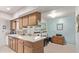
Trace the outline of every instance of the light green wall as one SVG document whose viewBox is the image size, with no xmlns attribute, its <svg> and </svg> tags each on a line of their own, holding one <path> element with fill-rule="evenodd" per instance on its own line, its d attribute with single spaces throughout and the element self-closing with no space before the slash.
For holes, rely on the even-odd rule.
<svg viewBox="0 0 79 59">
<path fill-rule="evenodd" d="M 56 34 L 62 34 L 65 38 L 66 43 L 75 44 L 75 17 L 73 16 L 66 16 L 64 17 L 63 17 L 55 19 L 49 19 L 47 20 L 48 34 L 49 38 L 50 37 Z M 57 29 L 57 24 L 61 23 L 59 22 L 62 21 L 63 26 L 63 30 L 62 31 L 58 30 Z"/>
</svg>

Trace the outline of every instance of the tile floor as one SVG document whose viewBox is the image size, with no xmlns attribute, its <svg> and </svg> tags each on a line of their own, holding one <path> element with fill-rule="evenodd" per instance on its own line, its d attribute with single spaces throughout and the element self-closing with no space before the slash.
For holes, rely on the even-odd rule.
<svg viewBox="0 0 79 59">
<path fill-rule="evenodd" d="M 62 45 L 51 43 L 50 43 L 44 48 L 44 52 L 47 53 L 58 53 L 56 52 L 61 53 L 72 53 L 76 52 L 76 47 L 70 44 L 66 45 Z"/>
<path fill-rule="evenodd" d="M 14 53 L 13 49 L 12 51 L 8 46 L 0 46 L 0 53 Z"/>
<path fill-rule="evenodd" d="M 76 48 L 72 45 L 68 44 L 70 45 L 60 45 L 52 43 L 50 43 L 45 47 L 44 48 L 44 52 L 47 53 L 58 53 L 56 52 L 61 53 L 71 53 L 76 52 Z M 15 52 L 11 50 L 8 46 L 0 46 L 0 53 L 15 53 Z"/>
</svg>

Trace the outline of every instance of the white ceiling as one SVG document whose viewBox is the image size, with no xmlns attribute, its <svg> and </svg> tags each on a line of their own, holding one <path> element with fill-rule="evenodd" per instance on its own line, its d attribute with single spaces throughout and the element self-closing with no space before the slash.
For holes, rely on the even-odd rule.
<svg viewBox="0 0 79 59">
<path fill-rule="evenodd" d="M 55 10 L 58 12 L 61 12 L 70 13 L 75 11 L 75 7 L 73 6 L 41 6 L 43 7 L 39 7 L 37 10 L 41 12 L 46 12 L 50 11 Z"/>
<path fill-rule="evenodd" d="M 74 12 L 75 11 L 75 7 L 73 6 L 0 6 L 0 15 L 4 16 L 5 13 L 6 15 L 10 16 L 9 19 L 11 17 L 17 18 L 18 17 L 22 15 L 25 15 L 31 12 L 38 11 L 44 13 L 42 12 L 47 12 L 53 10 L 57 10 L 59 12 L 63 12 L 67 13 Z M 6 8 L 10 8 L 12 10 L 7 10 Z M 2 18 L 6 18 L 7 17 L 8 20 L 8 18 L 7 16 L 6 16 L 4 17 Z M 1 20 L 1 16 L 0 18 Z M 3 14 L 2 15 L 2 13 L 3 13 Z"/>
<path fill-rule="evenodd" d="M 0 6 L 0 12 L 6 13 L 9 14 L 13 14 L 17 12 L 19 10 L 25 7 L 23 6 Z M 7 10 L 7 8 L 10 8 L 10 10 Z"/>
</svg>

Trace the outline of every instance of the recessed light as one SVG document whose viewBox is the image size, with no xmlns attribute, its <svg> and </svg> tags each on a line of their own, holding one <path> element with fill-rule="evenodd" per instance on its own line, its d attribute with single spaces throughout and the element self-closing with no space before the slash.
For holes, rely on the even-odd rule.
<svg viewBox="0 0 79 59">
<path fill-rule="evenodd" d="M 7 10 L 11 10 L 11 8 L 6 8 Z"/>
<path fill-rule="evenodd" d="M 54 18 L 57 16 L 56 11 L 57 10 L 54 10 L 50 12 L 51 13 L 47 15 L 51 17 Z"/>
<path fill-rule="evenodd" d="M 63 13 L 62 12 L 58 12 L 55 10 L 52 11 L 47 15 L 53 18 L 59 17 L 63 15 Z"/>
<path fill-rule="evenodd" d="M 52 14 L 48 14 L 49 17 L 55 18 L 56 16 L 56 14 L 54 13 Z"/>
<path fill-rule="evenodd" d="M 56 10 L 52 10 L 51 13 L 56 13 Z"/>
</svg>

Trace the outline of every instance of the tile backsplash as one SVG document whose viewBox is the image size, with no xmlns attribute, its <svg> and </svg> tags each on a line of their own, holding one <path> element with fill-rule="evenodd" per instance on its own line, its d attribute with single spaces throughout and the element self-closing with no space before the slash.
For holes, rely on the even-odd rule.
<svg viewBox="0 0 79 59">
<path fill-rule="evenodd" d="M 40 25 L 36 26 L 29 26 L 26 28 L 24 28 L 20 30 L 15 31 L 18 33 L 16 34 L 19 34 L 24 35 L 22 34 L 27 35 L 33 35 L 37 36 L 37 35 L 41 36 L 45 35 L 43 36 L 47 36 L 47 32 L 44 33 L 43 30 L 42 26 Z M 45 28 L 44 29 L 45 31 Z"/>
</svg>

